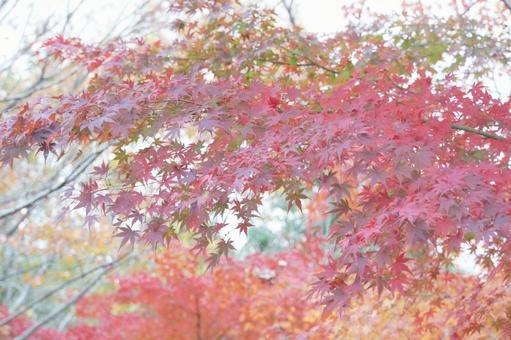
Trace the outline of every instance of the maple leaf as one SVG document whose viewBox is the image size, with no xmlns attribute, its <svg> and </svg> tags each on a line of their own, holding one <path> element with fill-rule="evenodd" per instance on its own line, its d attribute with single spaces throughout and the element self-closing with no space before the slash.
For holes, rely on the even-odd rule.
<svg viewBox="0 0 511 340">
<path fill-rule="evenodd" d="M 84 221 L 86 226 L 90 229 L 91 228 L 97 223 L 98 223 L 98 215 L 91 214 L 86 216 Z"/>
<path fill-rule="evenodd" d="M 391 266 L 391 271 L 392 275 L 389 284 L 390 289 L 393 291 L 397 291 L 404 295 L 405 293 L 405 286 L 408 280 L 406 273 L 411 273 L 411 271 L 406 263 L 409 261 L 404 254 L 401 254 L 396 258 Z"/>
<path fill-rule="evenodd" d="M 306 199 L 308 198 L 305 194 L 301 193 L 290 193 L 292 194 L 288 194 L 286 198 L 288 201 L 288 211 L 290 211 L 293 204 L 294 203 L 300 211 L 302 213 L 303 213 L 302 209 L 302 205 L 301 201 L 302 199 Z"/>
<path fill-rule="evenodd" d="M 156 220 L 152 221 L 144 232 L 141 238 L 149 245 L 155 250 L 159 244 L 164 244 L 166 238 L 166 234 L 169 229 L 162 221 Z"/>
<path fill-rule="evenodd" d="M 99 166 L 97 166 L 93 168 L 93 170 L 92 174 L 96 176 L 102 177 L 106 175 L 108 173 L 109 169 L 109 165 L 104 162 Z"/>
<path fill-rule="evenodd" d="M 349 204 L 348 200 L 343 198 L 339 202 L 331 203 L 334 207 L 326 213 L 330 214 L 334 214 L 338 216 L 345 214 L 351 211 L 352 210 Z"/>
<path fill-rule="evenodd" d="M 121 248 L 129 241 L 132 248 L 134 247 L 136 241 L 138 240 L 139 236 L 139 231 L 133 230 L 128 226 L 124 227 L 118 227 L 119 232 L 113 236 L 122 238 L 121 243 L 119 249 Z"/>
<path fill-rule="evenodd" d="M 207 260 L 208 265 L 207 267 L 208 271 L 212 269 L 219 264 L 222 255 L 226 256 L 227 258 L 228 254 L 231 250 L 235 250 L 234 246 L 233 245 L 233 241 L 231 240 L 220 239 L 217 243 L 216 247 L 216 251 L 215 253 L 211 253 Z"/>
<path fill-rule="evenodd" d="M 418 200 L 412 198 L 405 202 L 399 207 L 396 210 L 400 217 L 400 220 L 404 221 L 408 221 L 413 223 L 420 217 L 427 216 L 428 212 L 426 208 L 425 209 L 425 204 L 421 204 Z"/>
<path fill-rule="evenodd" d="M 39 149 L 36 151 L 40 152 L 44 152 L 43 153 L 45 160 L 46 160 L 50 152 L 58 156 L 55 150 L 56 143 L 52 142 L 43 142 L 42 144 L 41 142 Z"/>
<path fill-rule="evenodd" d="M 134 208 L 143 201 L 143 195 L 136 191 L 121 191 L 114 202 L 112 209 L 116 214 L 121 214 L 125 216 L 129 216 Z"/>
<path fill-rule="evenodd" d="M 248 235 L 248 229 L 253 226 L 253 224 L 247 221 L 243 221 L 243 222 L 238 224 L 237 227 L 240 231 L 240 233 L 245 233 L 243 234 Z"/>
<path fill-rule="evenodd" d="M 345 181 L 341 183 L 335 183 L 330 186 L 330 191 L 333 196 L 338 200 L 345 198 L 350 196 L 350 192 L 353 188 L 352 184 L 347 181 Z"/>
<path fill-rule="evenodd" d="M 87 183 L 81 183 L 82 189 L 79 195 L 75 199 L 78 203 L 74 207 L 74 209 L 85 208 L 87 215 L 92 209 L 96 203 L 94 197 L 96 192 L 98 188 L 98 185 L 96 181 L 91 180 Z"/>
</svg>

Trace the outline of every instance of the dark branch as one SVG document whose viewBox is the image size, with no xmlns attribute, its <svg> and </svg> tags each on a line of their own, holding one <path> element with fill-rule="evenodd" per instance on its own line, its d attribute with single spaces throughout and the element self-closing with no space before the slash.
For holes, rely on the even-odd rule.
<svg viewBox="0 0 511 340">
<path fill-rule="evenodd" d="M 276 60 L 266 59 L 259 58 L 257 61 L 268 63 L 276 65 L 288 66 L 303 67 L 313 67 L 318 65 L 314 63 L 293 63 Z"/>
<path fill-rule="evenodd" d="M 5 236 L 8 238 L 15 234 L 17 231 L 20 225 L 27 219 L 30 214 L 30 210 L 29 210 L 24 214 L 23 214 L 19 220 L 5 233 Z"/>
<path fill-rule="evenodd" d="M 506 140 L 506 138 L 501 136 L 490 133 L 477 129 L 460 125 L 456 124 L 452 124 L 449 126 L 453 129 L 458 130 L 463 130 L 463 131 L 475 133 L 487 138 L 498 140 Z"/>
</svg>

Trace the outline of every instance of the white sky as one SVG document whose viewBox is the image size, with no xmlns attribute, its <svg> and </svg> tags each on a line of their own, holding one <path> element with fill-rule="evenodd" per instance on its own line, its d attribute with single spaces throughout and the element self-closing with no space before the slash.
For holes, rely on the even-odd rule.
<svg viewBox="0 0 511 340">
<path fill-rule="evenodd" d="M 341 26 L 345 23 L 345 19 L 342 15 L 341 10 L 341 6 L 353 1 L 333 0 L 295 0 L 296 16 L 298 23 L 302 25 L 307 31 L 317 33 L 334 33 L 338 31 Z M 366 8 L 370 8 L 376 11 L 385 13 L 399 10 L 401 7 L 402 0 L 368 0 L 364 3 Z M 433 0 L 430 2 L 437 2 L 440 0 Z M 285 14 L 281 13 L 285 20 Z"/>
<path fill-rule="evenodd" d="M 294 0 L 296 20 L 308 31 L 318 33 L 332 33 L 338 31 L 345 21 L 340 11 L 341 5 L 353 2 L 348 0 Z M 112 23 L 120 16 L 133 10 L 140 1 L 117 0 L 86 0 L 80 8 L 81 15 L 93 13 L 93 18 L 83 18 L 78 26 L 73 28 L 72 33 L 84 38 L 93 38 L 97 36 L 98 31 L 107 31 Z M 81 1 L 77 0 L 38 0 L 32 1 L 22 0 L 9 14 L 8 19 L 23 24 L 37 22 L 52 15 L 62 19 L 69 9 L 73 8 Z M 22 26 L 14 28 L 2 23 L 0 27 L 0 58 L 6 57 L 19 46 L 20 38 L 24 31 Z M 387 12 L 399 10 L 402 0 L 366 0 L 365 7 L 376 11 Z M 280 0 L 261 0 L 259 1 L 273 7 L 279 4 Z M 430 0 L 431 4 L 445 2 L 445 0 Z M 280 10 L 283 19 L 287 21 L 287 16 L 284 11 Z"/>
</svg>

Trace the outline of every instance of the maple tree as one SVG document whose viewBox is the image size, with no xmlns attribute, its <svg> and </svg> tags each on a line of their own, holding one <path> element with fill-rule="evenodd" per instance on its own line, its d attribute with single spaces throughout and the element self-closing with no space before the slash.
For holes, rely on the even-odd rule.
<svg viewBox="0 0 511 340">
<path fill-rule="evenodd" d="M 82 300 L 77 307 L 77 314 L 82 324 L 68 330 L 69 334 L 85 334 L 89 337 L 120 338 L 125 334 L 135 338 L 157 338 L 163 334 L 168 338 L 183 339 L 248 338 L 272 337 L 288 334 L 295 334 L 314 328 L 318 310 L 308 311 L 303 307 L 308 306 L 304 282 L 312 272 L 310 264 L 318 259 L 319 250 L 309 249 L 308 254 L 301 250 L 289 250 L 272 258 L 258 253 L 244 261 L 231 260 L 217 266 L 213 272 L 203 274 L 204 268 L 190 250 L 174 244 L 172 248 L 155 256 L 156 267 L 154 273 L 141 272 L 125 277 L 112 278 L 114 289 L 109 293 L 93 295 Z M 86 326 L 86 320 L 95 320 L 95 326 Z"/>
<path fill-rule="evenodd" d="M 507 318 L 511 301 L 498 285 L 485 288 L 478 298 L 487 313 L 478 313 L 478 323 L 471 322 L 461 325 L 456 324 L 456 314 L 468 312 L 458 306 L 460 295 L 472 291 L 477 279 L 454 273 L 444 273 L 442 280 L 435 283 L 428 293 L 406 298 L 392 298 L 389 293 L 379 297 L 372 293 L 363 300 L 357 299 L 350 310 L 340 319 L 335 312 L 324 314 L 318 305 L 306 295 L 308 288 L 304 282 L 319 269 L 318 263 L 325 254 L 321 249 L 322 240 L 309 237 L 305 243 L 271 256 L 257 253 L 242 261 L 230 260 L 220 264 L 211 272 L 204 273 L 204 266 L 190 250 L 175 243 L 168 249 L 154 256 L 155 267 L 153 272 L 136 271 L 128 275 L 114 275 L 110 277 L 110 287 L 80 300 L 77 306 L 77 318 L 67 330 L 61 332 L 43 328 L 33 335 L 37 339 L 159 339 L 163 338 L 182 339 L 251 339 L 297 337 L 313 339 L 364 338 L 390 338 L 398 335 L 404 338 L 438 339 L 445 335 L 462 336 L 478 330 L 477 338 L 485 339 L 499 332 L 504 336 L 511 335 Z M 27 320 L 18 317 L 13 324 L 0 328 L 4 335 L 16 336 L 31 325 Z"/>
<path fill-rule="evenodd" d="M 101 152 L 111 151 L 112 158 L 96 166 L 80 187 L 67 189 L 64 196 L 73 202 L 68 209 L 84 209 L 89 226 L 104 214 L 113 220 L 122 244 L 168 245 L 184 233 L 194 234 L 195 249 L 205 252 L 214 244 L 207 263 L 213 267 L 234 248 L 229 234 L 248 231 L 265 195 L 280 194 L 292 205 L 303 211 L 302 200 L 317 194 L 329 206 L 321 212 L 333 218 L 329 231 L 331 254 L 312 290 L 329 311 L 348 307 L 354 298 L 371 290 L 409 295 L 431 288 L 431 281 L 438 280 L 465 246 L 475 255 L 483 271 L 480 284 L 473 287 L 473 302 L 496 275 L 507 285 L 510 275 L 509 142 L 510 100 L 492 95 L 481 82 L 494 66 L 508 72 L 510 33 L 505 28 L 507 16 L 503 2 L 484 2 L 476 19 L 470 16 L 471 6 L 464 6 L 447 19 L 434 16 L 420 5 L 408 7 L 406 16 L 384 20 L 376 14 L 369 25 L 351 21 L 344 31 L 327 39 L 277 25 L 273 11 L 244 6 L 233 0 L 177 1 L 168 5 L 177 18 L 172 25 L 177 38 L 170 42 L 152 39 L 114 40 L 102 45 L 87 44 L 76 38 L 57 36 L 46 41 L 43 60 L 52 59 L 91 72 L 85 90 L 35 99 L 2 116 L 0 124 L 0 162 L 6 166 L 36 150 L 46 158 L 61 157 L 76 144 L 96 145 Z M 472 322 L 478 313 L 459 313 L 459 325 Z M 0 218 L 20 213 L 24 206 L 15 206 L 0 214 Z M 360 7 L 347 8 L 348 17 L 360 15 Z M 459 82 L 469 76 L 480 81 L 471 86 Z M 467 305 L 474 311 L 484 307 L 476 303 Z"/>
</svg>

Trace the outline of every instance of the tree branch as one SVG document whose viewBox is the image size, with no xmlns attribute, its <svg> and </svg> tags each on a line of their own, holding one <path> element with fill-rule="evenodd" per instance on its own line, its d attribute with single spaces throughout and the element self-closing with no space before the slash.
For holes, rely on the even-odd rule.
<svg viewBox="0 0 511 340">
<path fill-rule="evenodd" d="M 0 220 L 7 217 L 12 215 L 20 211 L 25 208 L 28 208 L 53 193 L 61 189 L 65 186 L 73 181 L 81 175 L 110 145 L 110 144 L 96 152 L 90 155 L 80 164 L 59 184 L 53 187 L 43 191 L 37 195 L 29 201 L 16 207 L 6 211 L 0 212 Z"/>
<path fill-rule="evenodd" d="M 269 59 L 258 58 L 257 61 L 268 63 L 276 65 L 288 66 L 303 67 L 308 67 L 317 66 L 317 64 L 315 63 L 310 62 L 308 63 L 291 63 L 277 60 L 273 60 Z"/>
<path fill-rule="evenodd" d="M 293 29 L 297 27 L 295 15 L 294 16 L 293 10 L 294 0 L 290 0 L 289 2 L 285 0 L 281 0 L 281 3 L 285 9 L 288 15 L 289 21 Z"/>
<path fill-rule="evenodd" d="M 21 224 L 27 219 L 30 214 L 30 210 L 28 210 L 7 232 L 6 231 L 4 235 L 8 238 L 15 234 Z"/>
<path fill-rule="evenodd" d="M 21 309 L 15 313 L 12 314 L 1 320 L 0 321 L 0 326 L 7 324 L 14 319 L 21 315 L 40 302 L 45 300 L 54 294 L 70 285 L 71 284 L 84 278 L 95 272 L 100 269 L 105 268 L 111 270 L 114 266 L 116 264 L 128 257 L 128 253 L 121 256 L 116 260 L 93 268 L 86 272 L 69 280 L 64 282 L 40 297 L 26 305 Z"/>
<path fill-rule="evenodd" d="M 511 11 L 511 1 L 507 0 L 502 0 L 506 7 Z"/>
<path fill-rule="evenodd" d="M 202 340 L 201 329 L 201 321 L 200 304 L 199 299 L 200 299 L 199 295 L 196 294 L 195 297 L 196 316 L 196 324 L 197 340 Z"/>
<path fill-rule="evenodd" d="M 4 276 L 0 277 L 0 282 L 5 281 L 10 278 L 18 276 L 35 270 L 40 268 L 41 266 L 42 265 L 38 265 L 23 269 L 19 271 L 6 273 Z"/>
<path fill-rule="evenodd" d="M 490 133 L 477 129 L 460 125 L 456 124 L 451 124 L 450 126 L 452 129 L 475 133 L 487 138 L 498 140 L 506 140 L 506 138 L 501 136 Z"/>
<path fill-rule="evenodd" d="M 306 55 L 301 55 L 301 56 L 314 65 L 328 72 L 335 74 L 339 74 L 339 71 L 337 71 L 321 64 L 313 60 L 313 59 Z"/>
<path fill-rule="evenodd" d="M 97 284 L 102 277 L 115 268 L 115 264 L 117 264 L 123 259 L 127 256 L 123 256 L 118 259 L 106 265 L 109 265 L 102 271 L 86 286 L 72 299 L 51 313 L 28 329 L 16 338 L 16 340 L 23 340 L 27 339 L 41 327 L 49 322 L 63 312 L 68 308 L 76 303 L 91 289 Z"/>
</svg>

